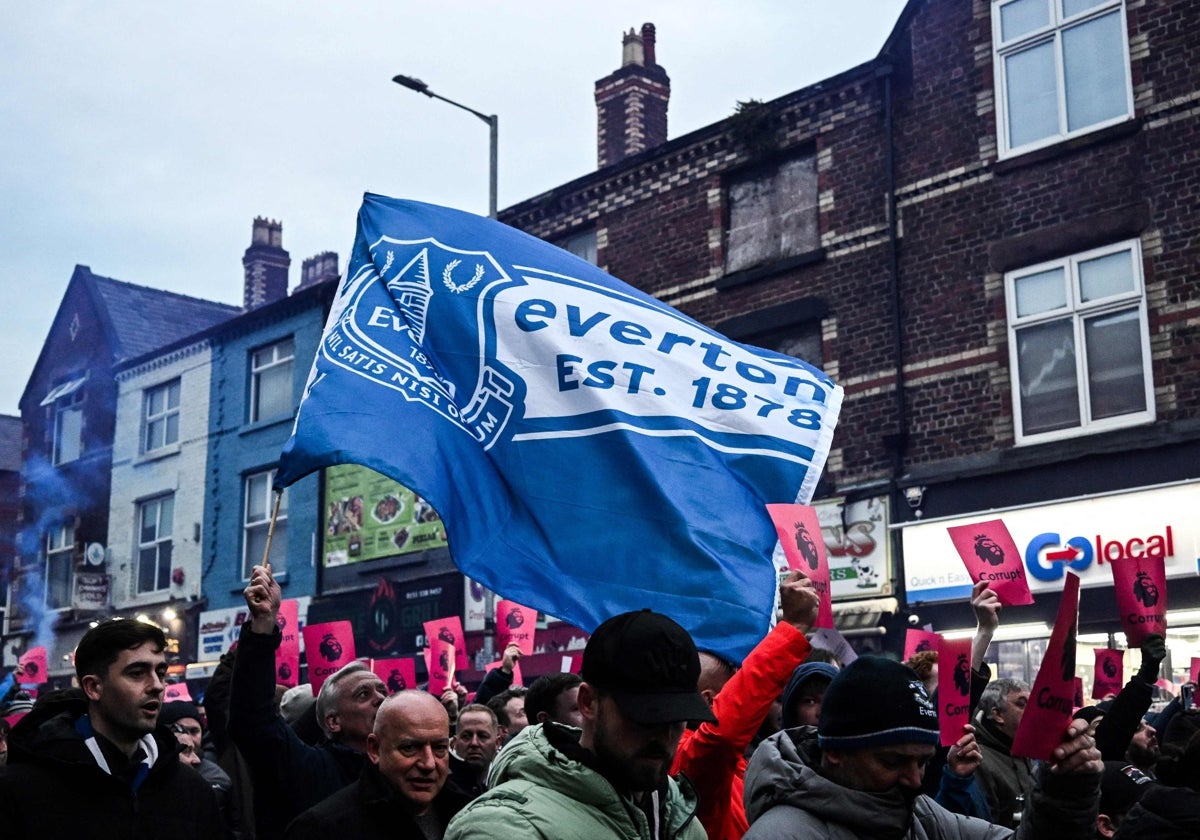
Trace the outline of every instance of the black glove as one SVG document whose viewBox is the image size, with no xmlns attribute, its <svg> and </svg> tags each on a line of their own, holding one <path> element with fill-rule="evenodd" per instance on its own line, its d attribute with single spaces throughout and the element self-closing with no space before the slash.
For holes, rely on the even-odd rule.
<svg viewBox="0 0 1200 840">
<path fill-rule="evenodd" d="M 1167 650 L 1164 636 L 1157 634 L 1153 634 L 1146 637 L 1141 646 L 1142 662 L 1137 675 L 1148 684 L 1154 684 L 1158 678 L 1159 670 L 1161 663 L 1166 657 Z"/>
</svg>

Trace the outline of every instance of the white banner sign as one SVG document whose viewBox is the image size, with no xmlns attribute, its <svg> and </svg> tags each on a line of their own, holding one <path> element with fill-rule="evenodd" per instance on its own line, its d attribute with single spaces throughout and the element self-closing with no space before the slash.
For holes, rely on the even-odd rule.
<svg viewBox="0 0 1200 840">
<path fill-rule="evenodd" d="M 908 525 L 901 530 L 908 604 L 961 599 L 970 592 L 971 582 L 946 528 L 1002 518 L 1021 552 L 1032 592 L 1061 592 L 1067 567 L 1079 574 L 1083 588 L 1112 585 L 1111 563 L 1143 556 L 1164 558 L 1168 579 L 1200 574 L 1200 482 L 1015 510 L 982 512 L 972 516 Z"/>
</svg>

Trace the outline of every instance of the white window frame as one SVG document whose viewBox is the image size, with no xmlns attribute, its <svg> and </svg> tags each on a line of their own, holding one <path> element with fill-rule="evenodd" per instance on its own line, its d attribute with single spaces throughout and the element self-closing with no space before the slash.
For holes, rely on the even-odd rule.
<svg viewBox="0 0 1200 840">
<path fill-rule="evenodd" d="M 1063 15 L 1063 0 L 1046 0 L 1050 11 L 1048 24 L 1015 37 L 1010 41 L 1002 43 L 1001 14 L 1003 8 L 1021 0 L 996 0 L 992 4 L 992 37 L 999 158 L 1003 159 L 1059 143 L 1068 139 L 1132 120 L 1134 111 L 1127 17 L 1124 0 L 1098 0 L 1097 5 L 1068 18 Z M 1064 32 L 1115 11 L 1119 18 L 1123 34 L 1121 59 L 1125 73 L 1125 113 L 1072 131 L 1067 128 L 1067 102 L 1062 37 Z M 1059 131 L 1040 139 L 1015 146 L 1010 145 L 1006 65 L 1005 58 L 1048 42 L 1054 43 L 1055 77 Z"/>
<path fill-rule="evenodd" d="M 1005 278 L 1011 389 L 1016 445 L 1029 445 L 1071 438 L 1154 422 L 1156 414 L 1143 262 L 1140 240 L 1132 239 L 1008 272 Z M 1024 432 L 1020 389 L 1022 381 L 1019 354 L 1018 334 L 1023 328 L 1060 320 L 1066 317 L 1072 318 L 1076 384 L 1079 401 L 1080 423 L 1074 427 L 1030 434 Z M 1084 335 L 1084 321 L 1095 316 L 1136 310 L 1140 324 L 1142 374 L 1145 402 L 1144 411 L 1093 420 L 1088 385 L 1088 350 Z M 1134 286 L 1132 290 L 1093 301 L 1081 302 L 1078 264 L 1103 256 L 1126 251 L 1130 253 Z M 1049 311 L 1018 317 L 1015 284 L 1021 278 L 1058 268 L 1066 270 L 1067 301 L 1065 306 Z"/>
<path fill-rule="evenodd" d="M 249 357 L 251 378 L 250 409 L 250 422 L 258 422 L 288 416 L 294 412 L 295 407 L 292 403 L 292 391 L 294 384 L 295 336 L 289 336 L 252 350 Z M 260 410 L 261 380 L 262 375 L 286 365 L 292 370 L 288 378 L 288 410 L 267 416 L 262 415 Z M 258 355 L 270 351 L 271 359 L 264 362 L 259 362 Z M 288 348 L 286 357 L 282 353 L 285 344 Z"/>
<path fill-rule="evenodd" d="M 276 469 L 245 475 L 244 490 L 242 547 L 243 555 L 243 580 L 248 580 L 253 566 L 262 562 L 262 554 L 258 547 L 263 544 L 270 527 L 271 515 L 274 505 L 274 494 L 273 487 Z M 272 540 L 270 555 L 273 573 L 279 574 L 286 571 L 288 501 L 288 490 L 284 487 Z"/>
<path fill-rule="evenodd" d="M 168 382 L 146 389 L 143 394 L 143 422 L 142 453 L 150 453 L 177 444 L 179 440 L 181 413 L 181 380 L 177 378 Z M 153 411 L 154 396 L 163 394 L 163 405 L 160 411 Z M 174 421 L 174 437 L 170 435 L 172 418 Z"/>
<path fill-rule="evenodd" d="M 74 389 L 65 395 L 55 400 L 53 404 L 54 418 L 53 424 L 52 457 L 53 464 L 57 466 L 73 462 L 82 458 L 84 453 L 83 430 L 84 423 L 83 408 L 84 396 L 80 389 Z M 64 435 L 68 433 L 65 415 L 75 415 L 75 428 L 69 431 L 73 436 L 74 449 L 64 454 Z"/>
<path fill-rule="evenodd" d="M 75 566 L 75 524 L 72 518 L 50 527 L 46 533 L 45 547 L 46 553 L 44 602 L 47 609 L 62 610 L 73 607 L 73 590 Z M 68 570 L 65 603 L 53 603 L 51 597 L 51 568 L 53 564 L 65 562 Z"/>
<path fill-rule="evenodd" d="M 171 567 L 174 561 L 173 529 L 174 511 L 174 493 L 169 493 L 140 501 L 137 506 L 136 520 L 137 550 L 134 578 L 134 590 L 139 595 L 165 591 L 171 586 Z M 154 572 L 154 588 L 142 588 L 142 570 L 147 554 L 153 552 Z M 151 538 L 146 539 L 146 517 L 152 511 L 155 517 L 154 532 Z M 163 503 L 170 499 L 169 517 L 163 515 Z M 166 550 L 165 580 L 159 585 L 163 575 L 164 546 Z"/>
</svg>

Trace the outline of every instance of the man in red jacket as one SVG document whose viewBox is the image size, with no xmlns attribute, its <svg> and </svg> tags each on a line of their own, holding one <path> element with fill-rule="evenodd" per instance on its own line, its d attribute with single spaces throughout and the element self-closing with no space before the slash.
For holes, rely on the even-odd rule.
<svg viewBox="0 0 1200 840">
<path fill-rule="evenodd" d="M 779 585 L 783 618 L 747 656 L 741 668 L 735 671 L 726 663 L 711 654 L 701 653 L 702 672 L 698 688 L 718 720 L 714 723 L 705 722 L 683 733 L 670 773 L 686 775 L 696 789 L 700 803 L 697 816 L 711 840 L 739 840 L 749 828 L 743 804 L 743 785 L 747 762 L 743 753 L 795 669 L 812 650 L 805 636 L 815 620 L 820 600 L 809 579 L 795 570 Z"/>
</svg>

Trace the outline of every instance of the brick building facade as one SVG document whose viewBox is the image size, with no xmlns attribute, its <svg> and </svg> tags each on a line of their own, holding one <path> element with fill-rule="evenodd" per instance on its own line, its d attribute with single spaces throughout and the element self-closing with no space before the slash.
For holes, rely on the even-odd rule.
<svg viewBox="0 0 1200 840">
<path fill-rule="evenodd" d="M 1084 585 L 1081 633 L 1118 631 L 1107 561 L 1122 559 L 1098 534 L 1108 528 L 1125 549 L 1152 534 L 1173 534 L 1173 552 L 1166 560 L 1173 604 L 1196 603 L 1195 529 L 1183 512 L 1200 500 L 1200 400 L 1187 385 L 1196 381 L 1200 319 L 1195 161 L 1200 78 L 1189 33 L 1200 20 L 1193 3 L 1116 0 L 1038 4 L 980 0 L 912 0 L 876 60 L 768 103 L 742 103 L 730 118 L 636 154 L 501 212 L 502 221 L 568 247 L 584 238 L 594 241 L 596 264 L 736 339 L 794 353 L 820 365 L 846 389 L 845 405 L 819 497 L 888 502 L 895 564 L 888 572 L 904 610 L 881 623 L 888 636 L 870 643 L 899 651 L 907 612 L 941 630 L 969 626 L 960 564 L 945 534 L 945 525 L 1005 516 L 1035 580 L 1036 605 L 1007 611 L 1005 623 L 1023 626 L 1051 620 L 1063 564 L 1045 559 L 1045 545 L 1067 545 L 1071 531 L 1027 549 L 1066 518 L 1080 535 L 1074 565 Z M 1200 622 L 1180 612 L 1172 624 Z"/>
</svg>

